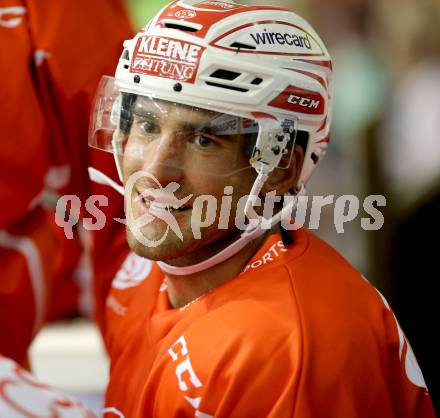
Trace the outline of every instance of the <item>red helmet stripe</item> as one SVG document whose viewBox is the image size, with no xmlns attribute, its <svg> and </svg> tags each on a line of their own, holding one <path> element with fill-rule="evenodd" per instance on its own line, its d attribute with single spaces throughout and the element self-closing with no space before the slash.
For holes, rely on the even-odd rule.
<svg viewBox="0 0 440 418">
<path fill-rule="evenodd" d="M 296 60 L 299 61 L 303 62 L 320 66 L 333 70 L 332 63 L 330 60 L 319 61 L 319 60 L 300 59 L 299 59 Z"/>
<path fill-rule="evenodd" d="M 327 88 L 327 83 L 325 79 L 316 74 L 310 72 L 292 68 L 287 67 L 283 67 L 283 68 L 300 73 L 314 79 L 320 83 L 326 90 Z"/>
</svg>

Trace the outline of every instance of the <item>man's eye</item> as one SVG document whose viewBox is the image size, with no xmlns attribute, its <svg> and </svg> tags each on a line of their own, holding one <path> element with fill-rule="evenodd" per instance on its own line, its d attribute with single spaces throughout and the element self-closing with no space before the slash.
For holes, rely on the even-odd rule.
<svg viewBox="0 0 440 418">
<path fill-rule="evenodd" d="M 159 128 L 158 127 L 154 122 L 150 121 L 143 121 L 139 123 L 139 128 L 142 132 L 143 133 L 149 133 L 147 134 L 157 133 L 159 132 Z"/>
<path fill-rule="evenodd" d="M 194 143 L 198 146 L 202 148 L 208 148 L 216 145 L 215 141 L 214 141 L 206 136 L 200 135 L 199 133 L 194 139 Z"/>
</svg>

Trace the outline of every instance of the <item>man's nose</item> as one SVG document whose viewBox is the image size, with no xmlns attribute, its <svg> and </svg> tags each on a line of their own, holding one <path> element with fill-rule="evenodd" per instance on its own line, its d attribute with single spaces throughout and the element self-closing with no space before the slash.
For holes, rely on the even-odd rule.
<svg viewBox="0 0 440 418">
<path fill-rule="evenodd" d="M 142 169 L 157 179 L 161 185 L 165 185 L 173 181 L 178 182 L 182 177 L 183 173 L 182 166 L 183 150 L 181 142 L 176 138 L 176 134 L 173 132 L 164 132 L 159 139 L 150 144 L 150 149 L 148 153 L 148 157 L 144 159 Z"/>
</svg>

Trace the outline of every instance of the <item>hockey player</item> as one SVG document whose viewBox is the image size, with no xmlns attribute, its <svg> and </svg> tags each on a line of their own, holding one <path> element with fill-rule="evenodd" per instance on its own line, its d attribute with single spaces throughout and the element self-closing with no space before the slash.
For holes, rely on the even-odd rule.
<svg viewBox="0 0 440 418">
<path fill-rule="evenodd" d="M 332 61 L 315 30 L 303 19 L 291 11 L 268 6 L 252 6 L 220 1 L 180 0 L 167 5 L 135 38 L 126 41 L 114 78 L 105 78 L 100 85 L 90 131 L 90 144 L 113 152 L 125 195 L 127 239 L 131 250 L 124 250 L 121 237 L 108 246 L 109 272 L 114 268 L 114 277 L 108 298 L 104 335 L 112 365 L 104 416 L 133 417 L 294 417 L 298 418 L 341 417 L 434 417 L 429 395 L 411 349 L 385 299 L 333 249 L 305 229 L 292 228 L 291 215 L 307 180 L 327 149 L 332 115 Z"/>
</svg>

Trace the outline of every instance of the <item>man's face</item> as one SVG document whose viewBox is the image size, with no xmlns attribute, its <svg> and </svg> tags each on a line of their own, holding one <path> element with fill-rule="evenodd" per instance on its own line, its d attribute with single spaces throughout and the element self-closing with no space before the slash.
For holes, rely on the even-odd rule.
<svg viewBox="0 0 440 418">
<path fill-rule="evenodd" d="M 193 262 L 201 256 L 203 249 L 226 237 L 233 229 L 239 199 L 249 193 L 256 176 L 255 170 L 249 165 L 249 150 L 252 151 L 256 135 L 241 134 L 243 120 L 236 117 L 167 102 L 138 97 L 132 108 L 133 122 L 125 145 L 122 163 L 124 182 L 126 189 L 126 212 L 131 210 L 132 216 L 127 216 L 127 238 L 130 246 L 138 255 L 155 260 L 171 260 L 184 257 L 185 262 Z M 214 220 L 211 225 L 198 229 L 201 236 L 195 237 L 194 228 L 208 217 L 206 202 L 202 211 L 200 204 L 202 195 L 208 195 L 210 200 L 216 203 Z M 160 245 L 146 245 L 138 236 L 144 237 L 151 242 L 161 242 Z M 232 186 L 232 195 L 229 187 L 227 199 L 224 192 L 226 186 Z M 148 221 L 140 225 L 141 216 Z M 225 203 L 231 199 L 230 210 L 226 210 L 229 206 Z M 229 217 L 225 226 L 224 213 Z M 248 127 L 251 121 L 244 121 Z M 175 231 L 182 232 L 180 236 Z M 222 220 L 220 215 L 222 206 Z"/>
</svg>

